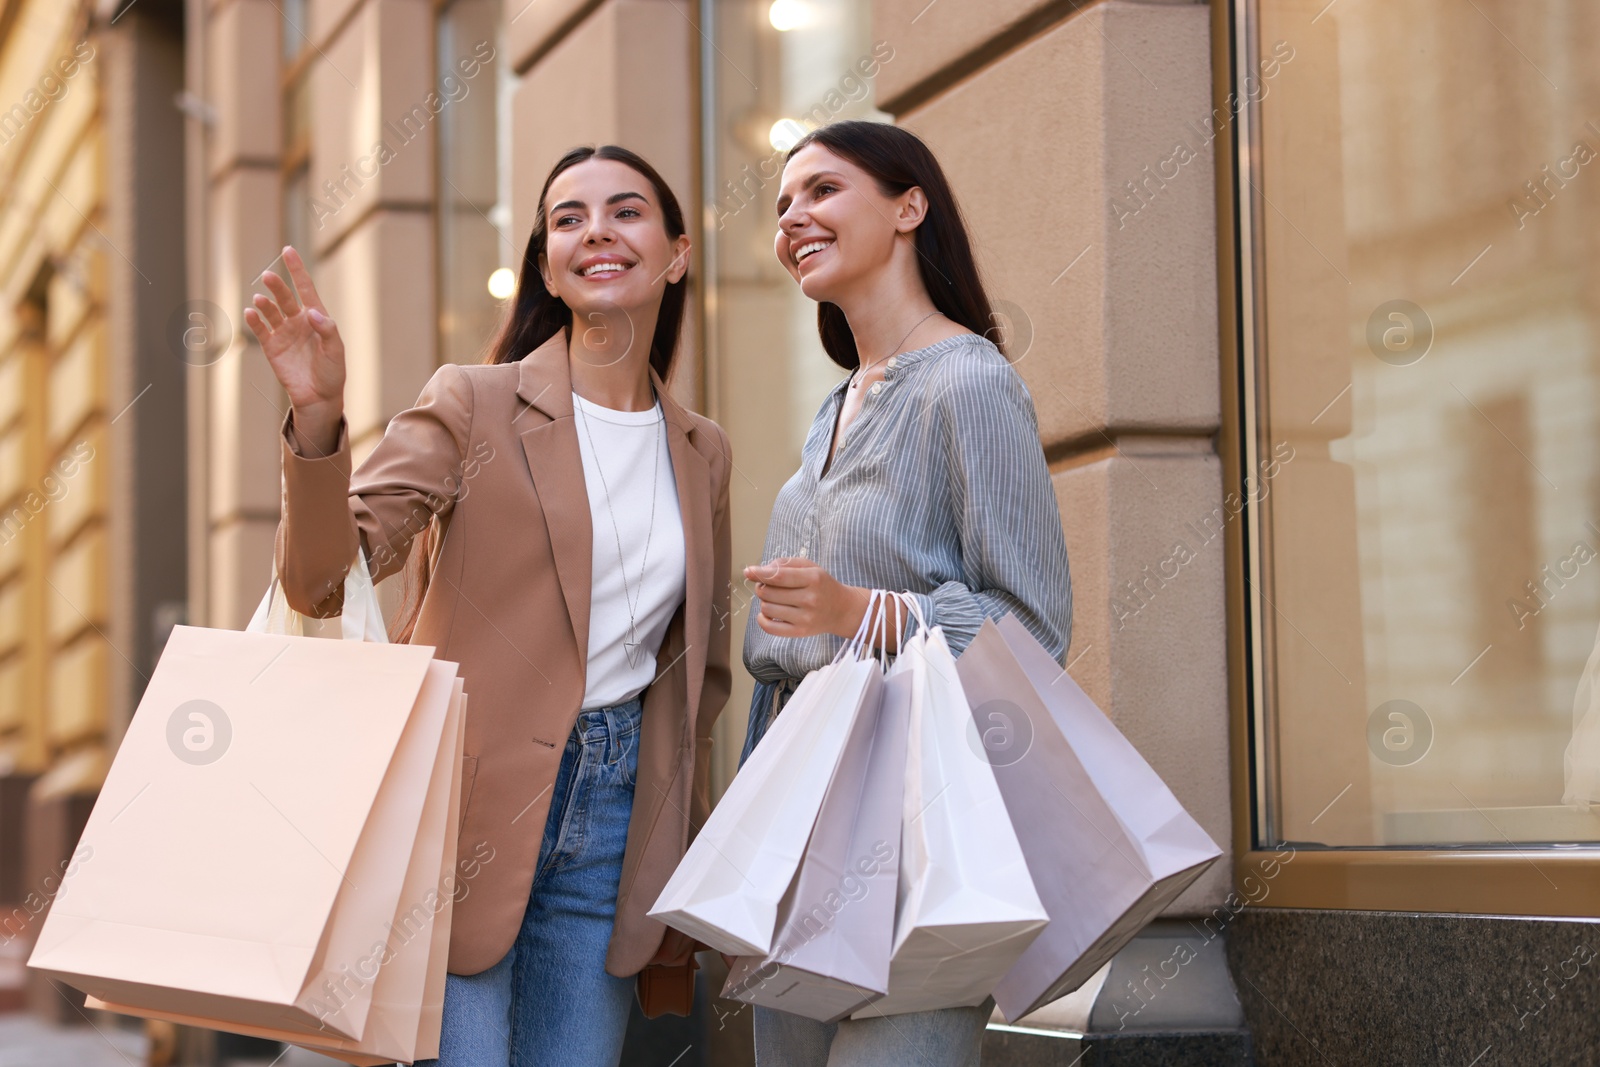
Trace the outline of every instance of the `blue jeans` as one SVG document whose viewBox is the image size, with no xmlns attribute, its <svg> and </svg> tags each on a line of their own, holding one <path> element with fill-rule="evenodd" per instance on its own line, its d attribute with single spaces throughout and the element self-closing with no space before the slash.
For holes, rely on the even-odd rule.
<svg viewBox="0 0 1600 1067">
<path fill-rule="evenodd" d="M 529 900 L 516 939 L 505 957 L 485 971 L 471 975 L 446 975 L 439 1059 L 416 1061 L 419 1067 L 617 1067 L 635 988 L 635 978 L 616 978 L 605 971 L 637 770 L 641 701 L 637 698 L 615 707 L 581 711 L 559 765 Z"/>
<path fill-rule="evenodd" d="M 995 1007 L 992 997 L 979 1005 L 847 1020 L 831 1024 L 761 1006 L 754 1006 L 753 1022 L 756 1067 L 884 1067 L 889 1064 L 910 1067 L 979 1067 L 984 1031 Z M 739 761 L 742 767 L 798 685 L 797 680 L 784 678 L 776 682 L 757 682 L 749 714 L 746 742 Z"/>
</svg>

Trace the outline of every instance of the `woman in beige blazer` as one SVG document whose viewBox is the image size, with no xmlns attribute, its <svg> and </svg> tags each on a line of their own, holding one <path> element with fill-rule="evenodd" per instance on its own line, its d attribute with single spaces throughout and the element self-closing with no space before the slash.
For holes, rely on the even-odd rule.
<svg viewBox="0 0 1600 1067">
<path fill-rule="evenodd" d="M 512 306 L 484 366 L 441 366 L 412 408 L 399 413 L 355 474 L 343 405 L 345 358 L 339 333 L 295 250 L 283 252 L 294 288 L 272 272 L 244 316 L 291 401 L 282 441 L 284 492 L 275 560 L 290 606 L 314 617 L 338 612 L 343 575 L 363 548 L 377 580 L 406 568 L 414 606 L 399 634 L 458 664 L 469 695 L 458 854 L 449 958 L 439 1062 L 448 1067 L 532 1063 L 615 1067 L 637 976 L 647 1012 L 651 991 L 691 989 L 694 942 L 645 915 L 709 811 L 711 728 L 729 693 L 729 445 L 720 427 L 677 404 L 666 389 L 684 305 L 689 240 L 677 200 L 655 169 L 632 152 L 610 145 L 572 149 L 547 178 Z"/>
</svg>

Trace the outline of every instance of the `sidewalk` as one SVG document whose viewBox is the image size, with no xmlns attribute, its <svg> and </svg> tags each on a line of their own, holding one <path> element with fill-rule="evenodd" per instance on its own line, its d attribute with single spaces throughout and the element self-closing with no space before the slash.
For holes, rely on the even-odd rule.
<svg viewBox="0 0 1600 1067">
<path fill-rule="evenodd" d="M 98 1022 L 94 1025 L 55 1026 L 26 1011 L 25 964 L 28 948 L 19 937 L 0 941 L 0 1067 L 143 1067 L 148 1044 L 142 1033 Z"/>
<path fill-rule="evenodd" d="M 0 1067 L 139 1067 L 145 1062 L 147 1043 L 143 1033 L 102 1026 L 57 1027 L 49 1025 L 26 1013 L 0 1014 Z"/>
<path fill-rule="evenodd" d="M 144 1067 L 149 1042 L 142 1032 L 106 1025 L 98 1020 L 93 1026 L 52 1026 L 25 1012 L 0 1015 L 0 1067 Z M 275 1059 L 225 1060 L 225 1067 L 326 1067 L 346 1067 L 342 1062 L 299 1048 L 290 1048 Z"/>
<path fill-rule="evenodd" d="M 44 1022 L 26 1010 L 25 963 L 29 950 L 19 938 L 0 941 L 0 1067 L 145 1067 L 149 1041 L 134 1022 L 124 1026 L 112 1021 L 118 1017 L 96 1012 L 67 1027 Z M 290 1048 L 275 1059 L 226 1061 L 224 1067 L 312 1067 L 345 1067 L 344 1062 L 299 1048 Z"/>
<path fill-rule="evenodd" d="M 27 949 L 18 937 L 0 940 L 0 1015 L 22 1009 L 26 1004 L 25 985 L 25 964 Z"/>
</svg>

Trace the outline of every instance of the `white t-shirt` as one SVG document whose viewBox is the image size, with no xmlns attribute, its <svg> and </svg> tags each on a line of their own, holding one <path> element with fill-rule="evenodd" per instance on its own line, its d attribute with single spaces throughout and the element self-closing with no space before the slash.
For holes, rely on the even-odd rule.
<svg viewBox="0 0 1600 1067">
<path fill-rule="evenodd" d="M 632 699 L 655 679 L 657 653 L 667 628 L 685 595 L 685 542 L 664 417 L 659 400 L 652 409 L 635 412 L 610 409 L 588 402 L 573 392 L 573 405 L 592 523 L 592 583 L 584 709 L 607 707 Z M 633 604 L 634 637 L 629 638 L 629 602 Z M 631 659 L 626 644 L 638 642 Z M 654 496 L 654 524 L 652 529 L 652 492 Z"/>
</svg>

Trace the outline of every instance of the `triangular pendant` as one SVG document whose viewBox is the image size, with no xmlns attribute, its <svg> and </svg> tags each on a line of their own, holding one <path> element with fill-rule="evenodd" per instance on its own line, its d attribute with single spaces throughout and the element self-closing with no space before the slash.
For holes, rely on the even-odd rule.
<svg viewBox="0 0 1600 1067">
<path fill-rule="evenodd" d="M 630 669 L 636 669 L 639 664 L 641 644 L 637 642 L 624 642 L 625 653 Z"/>
</svg>

